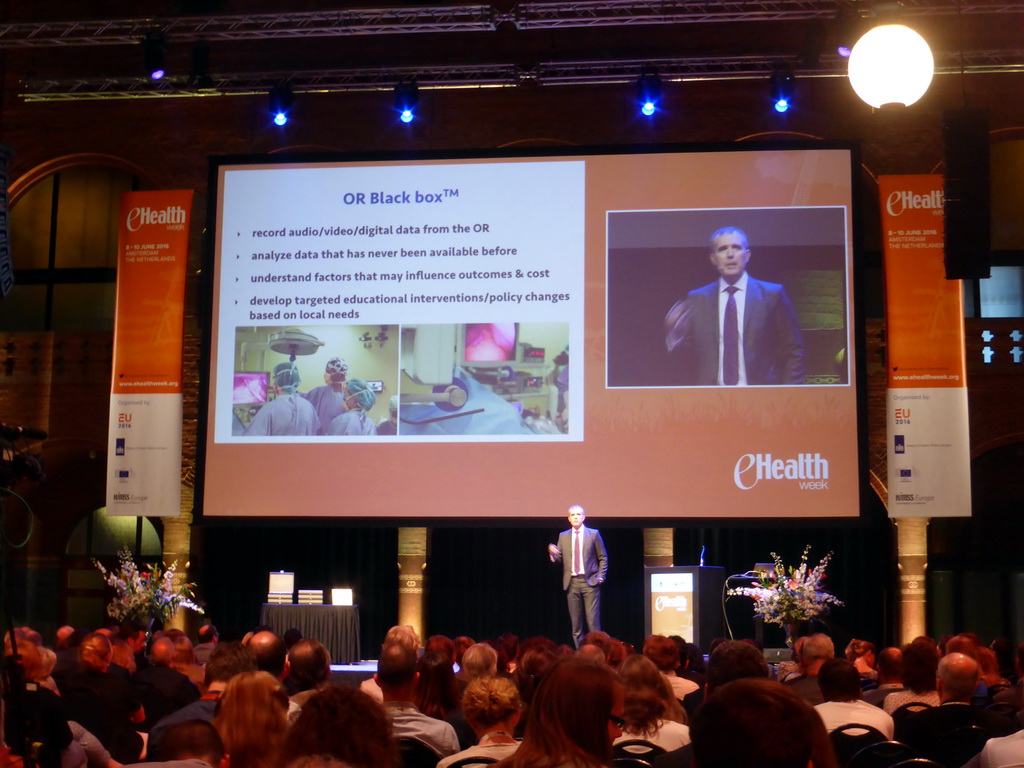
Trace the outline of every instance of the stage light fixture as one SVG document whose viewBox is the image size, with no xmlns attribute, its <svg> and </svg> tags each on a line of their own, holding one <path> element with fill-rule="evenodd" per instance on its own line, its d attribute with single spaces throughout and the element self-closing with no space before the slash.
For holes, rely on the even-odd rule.
<svg viewBox="0 0 1024 768">
<path fill-rule="evenodd" d="M 161 80 L 166 75 L 165 62 L 165 56 L 167 45 L 166 39 L 161 31 L 152 31 L 147 33 L 142 42 L 143 48 L 143 65 L 147 76 L 154 80 Z"/>
<path fill-rule="evenodd" d="M 290 111 L 294 101 L 294 96 L 289 86 L 285 85 L 279 85 L 271 89 L 269 93 L 269 110 L 273 118 L 274 125 L 283 126 L 288 122 Z"/>
<path fill-rule="evenodd" d="M 851 85 L 861 99 L 876 109 L 892 105 L 908 106 L 919 100 L 927 91 L 934 73 L 934 60 L 929 45 L 919 33 L 901 24 L 887 23 L 875 27 L 863 35 L 853 48 L 849 59 L 848 74 Z"/>
<path fill-rule="evenodd" d="M 785 113 L 793 105 L 793 97 L 794 77 L 790 69 L 785 66 L 779 66 L 773 72 L 770 79 L 771 98 L 776 112 Z"/>
<path fill-rule="evenodd" d="M 652 70 L 645 70 L 637 82 L 637 99 L 640 106 L 640 110 L 643 115 L 650 117 L 657 111 L 661 98 L 662 89 L 660 77 Z"/>
<path fill-rule="evenodd" d="M 415 117 L 416 109 L 418 105 L 418 90 L 415 80 L 408 80 L 399 83 L 395 89 L 395 109 L 399 114 L 400 120 L 405 123 L 410 123 Z"/>
<path fill-rule="evenodd" d="M 842 7 L 837 14 L 833 23 L 836 40 L 836 52 L 840 57 L 848 58 L 858 37 L 858 28 L 860 24 L 860 18 L 856 11 L 849 7 Z"/>
</svg>

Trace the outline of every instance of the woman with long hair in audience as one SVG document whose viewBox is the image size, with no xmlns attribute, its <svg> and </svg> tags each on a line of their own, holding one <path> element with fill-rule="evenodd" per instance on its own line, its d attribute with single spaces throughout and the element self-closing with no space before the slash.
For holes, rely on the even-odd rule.
<svg viewBox="0 0 1024 768">
<path fill-rule="evenodd" d="M 528 713 L 523 741 L 514 754 L 496 764 L 502 768 L 603 768 L 612 764 L 612 741 L 620 735 L 624 706 L 624 689 L 608 666 L 568 656 L 556 663 L 543 677 Z"/>
<path fill-rule="evenodd" d="M 918 638 L 902 648 L 903 673 L 902 680 L 906 690 L 888 694 L 883 701 L 883 708 L 886 713 L 892 714 L 899 708 L 908 704 L 917 703 L 933 706 L 938 706 L 940 702 L 936 687 L 936 675 L 939 658 L 936 646 L 929 638 Z"/>
<path fill-rule="evenodd" d="M 287 728 L 288 697 L 280 683 L 268 671 L 243 672 L 230 679 L 219 699 L 213 722 L 220 735 L 233 768 L 278 768 L 282 764 L 280 758 Z"/>
<path fill-rule="evenodd" d="M 329 685 L 318 689 L 306 700 L 300 714 L 289 729 L 285 740 L 281 764 L 291 764 L 308 756 L 320 755 L 335 758 L 350 768 L 398 768 L 401 759 L 384 709 L 369 696 L 354 688 Z"/>
<path fill-rule="evenodd" d="M 520 652 L 518 663 L 512 678 L 519 692 L 523 711 L 520 721 L 516 728 L 515 735 L 520 738 L 525 730 L 526 714 L 530 707 L 537 688 L 543 676 L 557 661 L 557 657 L 554 651 L 554 644 L 549 641 L 549 645 L 539 644 L 531 645 Z"/>
<path fill-rule="evenodd" d="M 517 749 L 518 743 L 512 735 L 520 717 L 521 703 L 516 687 L 507 677 L 477 677 L 469 683 L 461 701 L 462 711 L 477 739 L 476 744 L 442 760 L 436 768 L 446 768 L 453 763 L 469 757 L 488 757 L 500 759 L 509 755 Z"/>
<path fill-rule="evenodd" d="M 417 664 L 418 677 L 414 695 L 414 703 L 421 713 L 437 719 L 444 720 L 454 711 L 458 709 L 459 703 L 457 682 L 454 674 L 452 658 L 445 652 L 440 650 L 432 650 L 426 652 Z"/>
<path fill-rule="evenodd" d="M 685 713 L 673 694 L 668 682 L 651 660 L 641 654 L 634 654 L 624 660 L 619 671 L 619 679 L 625 688 L 625 701 L 623 734 L 616 742 L 639 739 L 650 743 L 669 751 L 690 743 L 689 729 L 685 723 Z"/>
</svg>

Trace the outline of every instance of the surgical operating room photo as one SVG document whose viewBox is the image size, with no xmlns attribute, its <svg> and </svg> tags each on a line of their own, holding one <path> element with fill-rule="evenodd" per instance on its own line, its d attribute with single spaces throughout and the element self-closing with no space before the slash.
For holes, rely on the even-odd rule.
<svg viewBox="0 0 1024 768">
<path fill-rule="evenodd" d="M 280 436 L 337 438 L 348 437 L 395 437 L 398 431 L 398 369 L 400 338 L 398 325 L 350 325 L 346 326 L 285 327 L 281 326 L 238 327 L 235 331 L 235 355 L 232 386 L 232 435 L 255 439 Z"/>
<path fill-rule="evenodd" d="M 569 433 L 570 418 L 579 418 L 579 414 L 571 414 L 569 322 L 482 322 L 474 323 L 401 325 L 401 363 L 399 409 L 399 435 L 408 436 L 504 435 L 530 437 L 563 436 Z"/>
</svg>

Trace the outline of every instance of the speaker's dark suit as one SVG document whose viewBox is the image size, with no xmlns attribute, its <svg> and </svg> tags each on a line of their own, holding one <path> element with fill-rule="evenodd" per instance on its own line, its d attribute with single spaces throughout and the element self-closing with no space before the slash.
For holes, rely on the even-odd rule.
<svg viewBox="0 0 1024 768">
<path fill-rule="evenodd" d="M 748 275 L 743 317 L 743 355 L 747 385 L 783 385 L 803 383 L 804 372 L 802 340 L 795 313 L 782 285 L 760 281 Z M 678 359 L 682 383 L 695 386 L 715 386 L 718 382 L 719 356 L 719 285 L 718 281 L 691 292 L 670 310 L 666 319 L 666 343 L 670 353 Z"/>
<path fill-rule="evenodd" d="M 600 630 L 600 586 L 606 579 L 608 563 L 605 547 L 599 531 L 582 525 L 581 552 L 584 578 L 573 578 L 573 528 L 560 533 L 557 546 L 561 553 L 557 560 L 561 560 L 563 573 L 563 589 L 566 593 L 574 641 L 578 649 L 587 631 Z M 584 631 L 584 615 L 588 630 Z"/>
</svg>

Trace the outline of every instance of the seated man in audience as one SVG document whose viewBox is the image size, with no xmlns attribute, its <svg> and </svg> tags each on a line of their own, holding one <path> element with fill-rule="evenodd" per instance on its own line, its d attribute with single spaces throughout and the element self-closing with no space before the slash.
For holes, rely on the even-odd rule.
<svg viewBox="0 0 1024 768">
<path fill-rule="evenodd" d="M 194 648 L 193 651 L 197 664 L 205 665 L 216 646 L 219 639 L 219 634 L 217 628 L 212 624 L 207 624 L 199 628 L 197 635 L 199 642 Z"/>
<path fill-rule="evenodd" d="M 419 637 L 410 625 L 397 625 L 390 628 L 385 637 L 382 647 L 392 643 L 400 643 L 411 649 L 415 655 L 419 651 Z M 378 702 L 383 702 L 381 690 L 375 679 L 371 677 L 361 682 L 359 689 Z"/>
<path fill-rule="evenodd" d="M 256 656 L 258 670 L 268 672 L 283 684 L 290 671 L 290 664 L 288 658 L 288 646 L 282 637 L 269 630 L 262 630 L 255 633 L 249 641 L 248 646 Z M 289 722 L 295 721 L 301 711 L 301 705 L 289 699 L 288 716 Z"/>
<path fill-rule="evenodd" d="M 715 693 L 718 689 L 735 680 L 752 679 L 768 679 L 769 669 L 762 653 L 750 643 L 733 640 L 726 640 L 716 645 L 709 658 L 705 674 L 706 678 L 702 701 L 694 703 L 696 710 L 701 702 Z M 656 757 L 653 764 L 657 768 L 688 768 L 692 765 L 693 755 L 693 743 Z"/>
<path fill-rule="evenodd" d="M 301 707 L 317 690 L 328 682 L 331 674 L 329 653 L 324 645 L 315 640 L 303 639 L 294 644 L 288 652 L 290 671 L 286 684 L 286 690 L 293 691 L 290 699 Z"/>
<path fill-rule="evenodd" d="M 937 673 L 937 689 L 940 705 L 909 715 L 897 725 L 896 738 L 915 748 L 924 756 L 946 765 L 962 765 L 979 751 L 978 745 L 959 741 L 963 731 L 955 732 L 970 726 L 978 726 L 990 737 L 1007 735 L 1014 729 L 1009 719 L 1003 715 L 970 705 L 970 700 L 978 682 L 980 671 L 976 661 L 963 653 L 949 653 L 940 660 Z"/>
<path fill-rule="evenodd" d="M 150 665 L 136 672 L 133 678 L 133 685 L 146 710 L 146 718 L 141 729 L 147 731 L 160 719 L 190 704 L 199 698 L 199 691 L 186 676 L 172 667 L 177 652 L 174 643 L 169 637 L 162 637 L 153 643 L 150 655 Z"/>
<path fill-rule="evenodd" d="M 861 697 L 860 673 L 853 663 L 845 659 L 834 658 L 825 661 L 820 668 L 817 678 L 824 701 L 814 707 L 829 732 L 840 726 L 847 724 L 860 724 L 874 728 L 884 735 L 886 740 L 893 739 L 894 727 L 892 717 L 879 708 L 863 701 Z"/>
<path fill-rule="evenodd" d="M 385 710 L 391 722 L 393 732 L 396 739 L 409 738 L 415 739 L 427 745 L 441 757 L 454 754 L 460 749 L 455 730 L 449 723 L 429 717 L 421 713 L 412 702 L 418 675 L 416 671 L 416 653 L 404 644 L 396 642 L 383 646 L 378 663 L 378 670 L 374 677 L 382 693 Z"/>
<path fill-rule="evenodd" d="M 160 720 L 150 731 L 147 753 L 150 758 L 163 759 L 161 739 L 165 731 L 175 724 L 197 719 L 212 723 L 218 700 L 230 680 L 240 673 L 257 671 L 256 658 L 249 648 L 236 642 L 218 643 L 205 668 L 205 683 L 208 690 L 200 699 Z"/>
<path fill-rule="evenodd" d="M 1019 768 L 1024 762 L 1024 729 L 1008 736 L 991 738 L 985 744 L 980 753 L 963 765 L 963 768 Z"/>
<path fill-rule="evenodd" d="M 132 768 L 229 768 L 229 759 L 225 754 L 222 741 L 215 727 L 210 722 L 203 720 L 188 720 L 176 724 L 167 729 L 163 736 L 162 750 L 165 760 L 161 762 L 136 763 Z"/>
<path fill-rule="evenodd" d="M 903 669 L 902 664 L 902 651 L 895 647 L 889 647 L 882 650 L 877 659 L 878 686 L 874 689 L 864 692 L 863 699 L 868 703 L 881 708 L 884 702 L 885 697 L 892 693 L 900 692 L 905 690 L 902 680 Z"/>
<path fill-rule="evenodd" d="M 778 768 L 819 768 L 836 764 L 821 721 L 808 704 L 794 694 L 792 688 L 770 680 L 748 679 L 731 682 L 717 690 L 696 712 L 690 727 L 695 765 L 701 768 L 744 768 L 751 766 Z"/>
<path fill-rule="evenodd" d="M 832 639 L 827 635 L 819 633 L 809 636 L 801 648 L 802 670 L 802 675 L 796 679 L 785 683 L 802 699 L 813 706 L 819 704 L 823 701 L 817 679 L 820 668 L 828 659 L 834 658 L 834 647 Z"/>
</svg>

